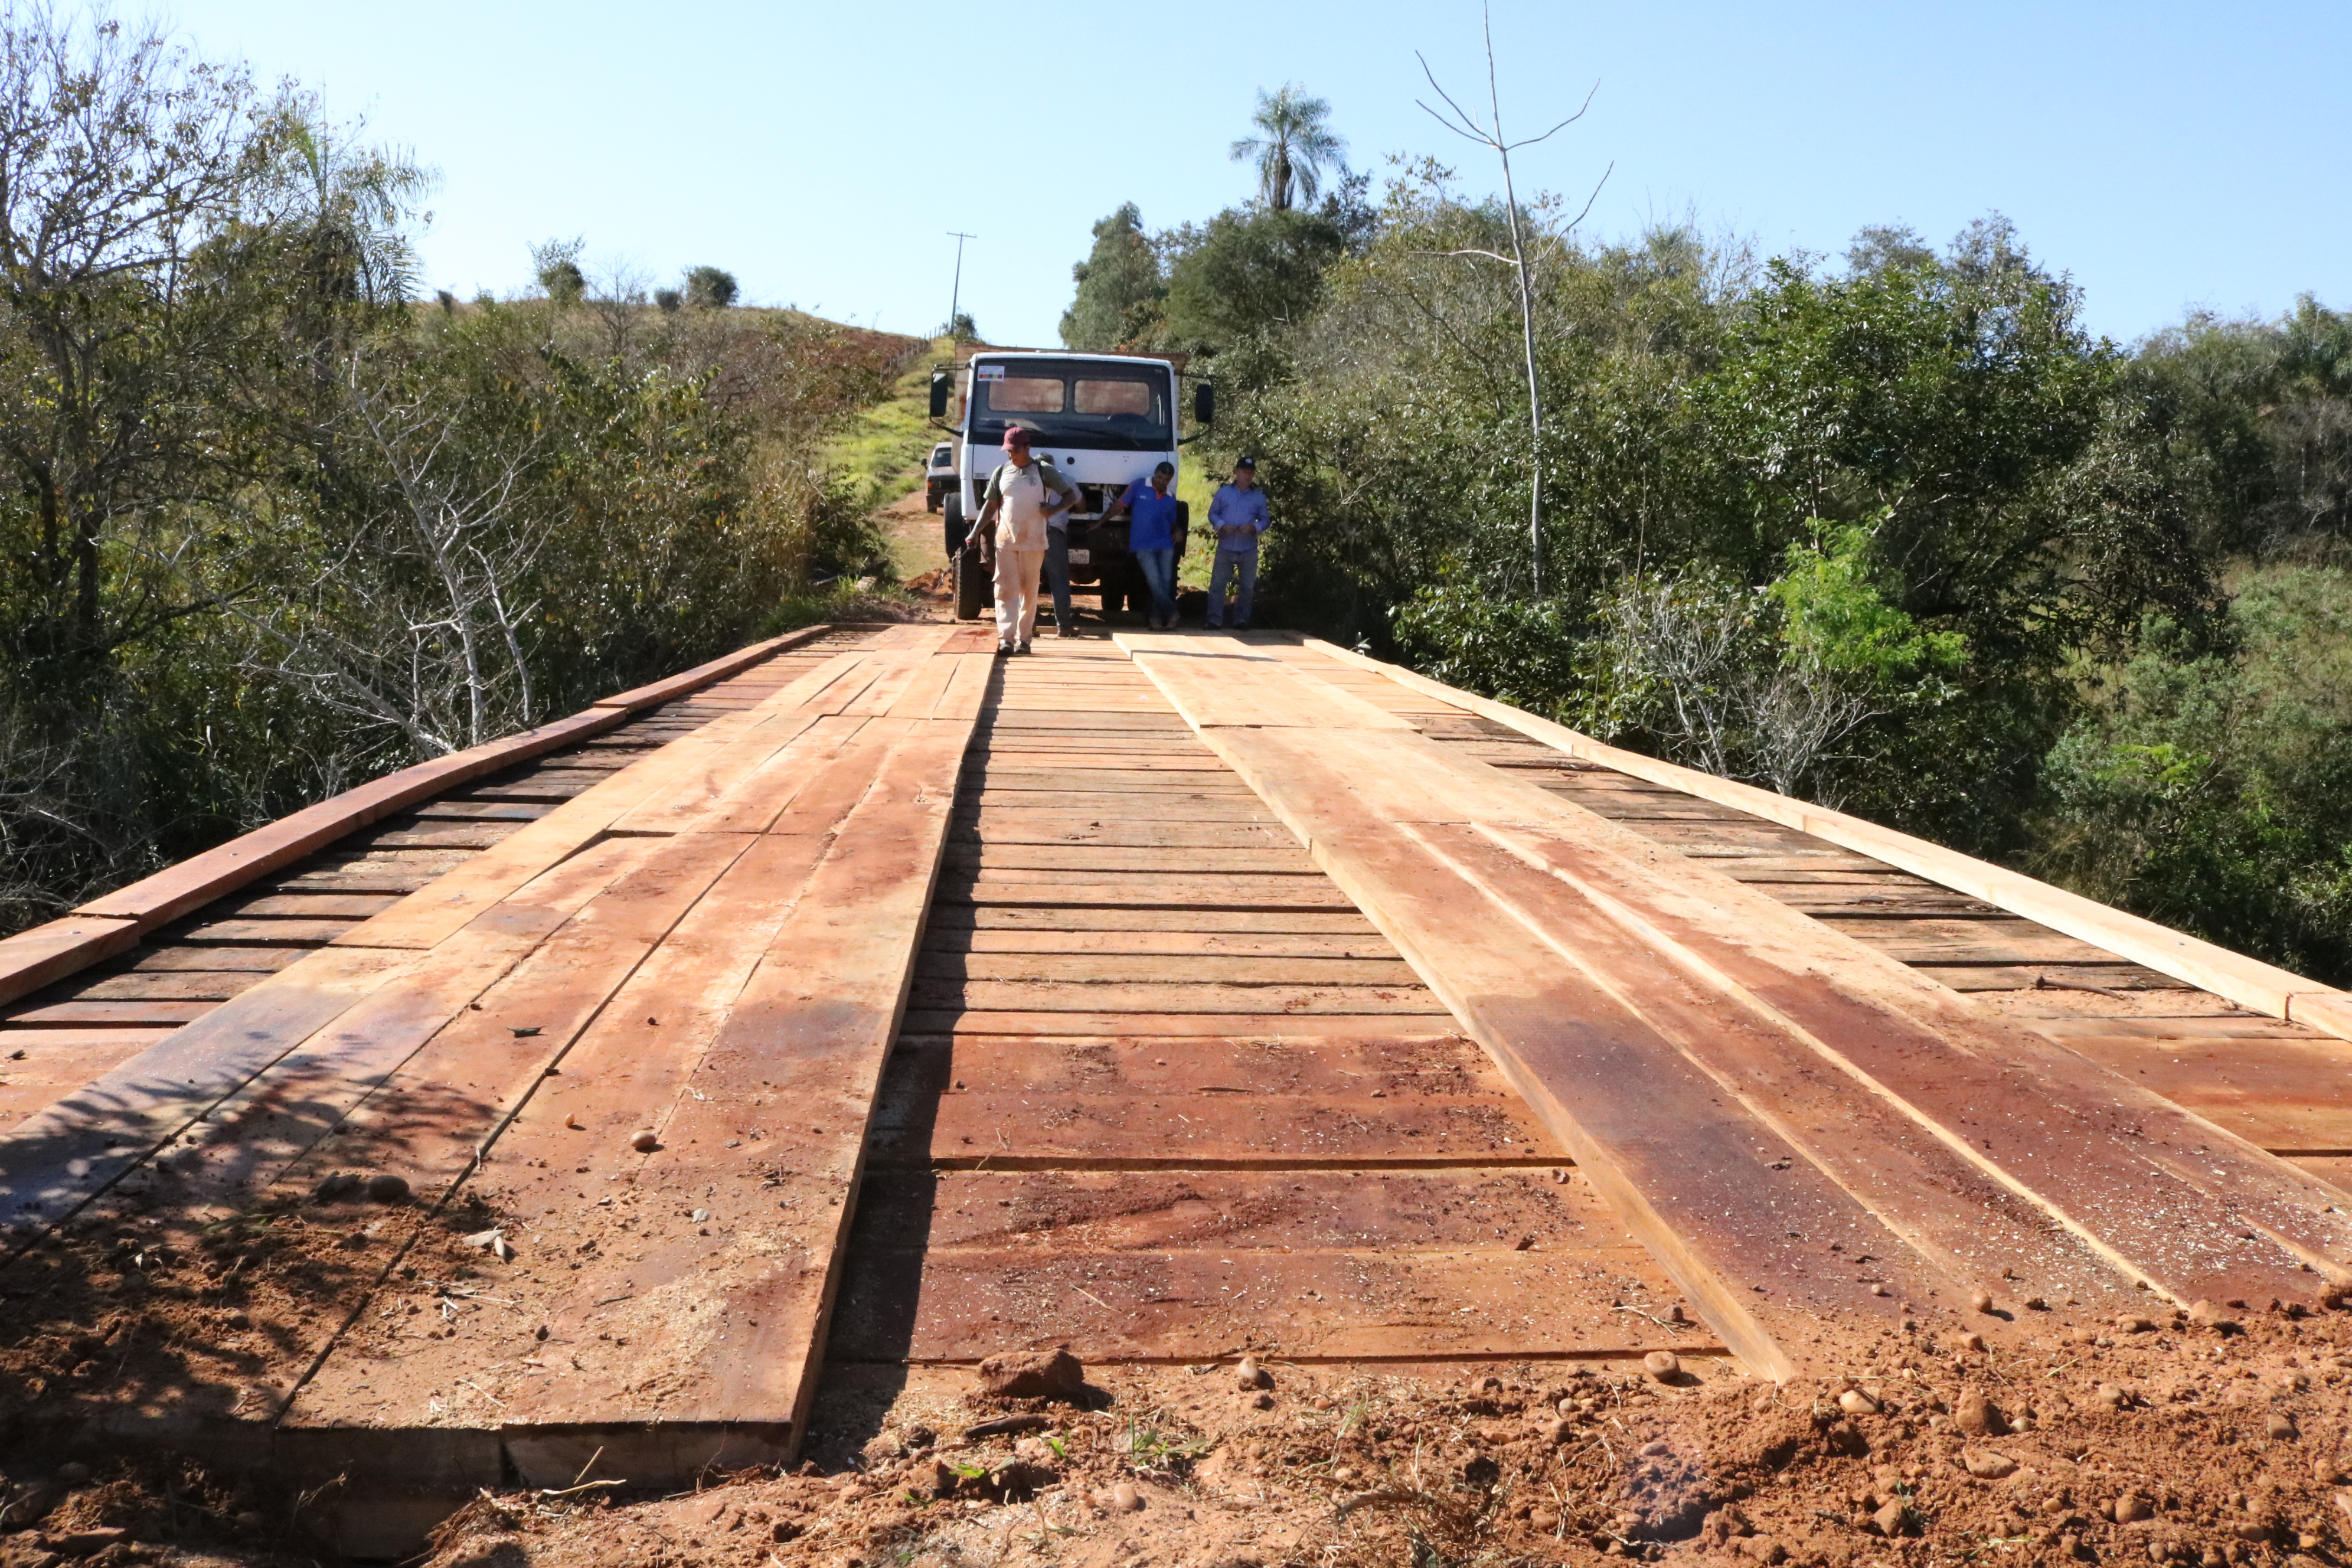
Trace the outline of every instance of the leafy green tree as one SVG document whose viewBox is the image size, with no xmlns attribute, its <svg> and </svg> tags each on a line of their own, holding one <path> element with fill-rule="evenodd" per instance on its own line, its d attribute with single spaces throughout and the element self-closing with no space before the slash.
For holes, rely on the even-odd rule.
<svg viewBox="0 0 2352 1568">
<path fill-rule="evenodd" d="M 1339 166 L 1346 150 L 1345 141 L 1328 129 L 1330 109 L 1328 100 L 1309 95 L 1295 84 L 1286 83 L 1271 94 L 1260 88 L 1251 121 L 1257 134 L 1234 141 L 1231 148 L 1232 161 L 1255 163 L 1259 180 L 1259 201 L 1267 208 L 1284 212 L 1317 199 L 1326 170 Z"/>
<path fill-rule="evenodd" d="M 1165 308 L 1167 337 L 1177 346 L 1215 352 L 1253 338 L 1305 325 L 1324 296 L 1326 268 L 1346 252 L 1346 235 L 1334 220 L 1321 213 L 1263 207 L 1224 211 L 1202 226 L 1180 231 L 1173 240 L 1178 254 L 1170 268 Z"/>
<path fill-rule="evenodd" d="M 716 267 L 704 265 L 690 268 L 686 275 L 685 283 L 686 304 L 700 309 L 723 309 L 732 305 L 739 295 L 739 284 L 731 273 Z"/>
<path fill-rule="evenodd" d="M 535 278 L 549 299 L 560 306 L 576 305 L 583 297 L 587 280 L 578 260 L 584 248 L 584 240 L 576 237 L 570 240 L 551 240 L 532 247 Z"/>
<path fill-rule="evenodd" d="M 1094 245 L 1087 259 L 1074 265 L 1075 300 L 1061 320 L 1060 334 L 1065 346 L 1086 350 L 1107 350 L 1141 342 L 1155 335 L 1168 290 L 1157 252 L 1142 227 L 1139 208 L 1130 201 L 1093 226 Z"/>
<path fill-rule="evenodd" d="M 2200 312 L 2144 343 L 2126 374 L 2200 547 L 2210 553 L 2243 554 L 2263 559 L 2340 560 L 2352 545 L 2352 315 L 2329 310 L 2306 295 L 2287 316 L 2273 321 L 2226 320 Z"/>
<path fill-rule="evenodd" d="M 2047 804 L 2036 816 L 2032 868 L 2084 892 L 2337 984 L 2352 982 L 2352 575 L 2338 568 L 2265 567 L 2242 574 L 2229 610 L 2229 649 L 2219 650 L 2155 616 L 2137 652 L 2118 666 L 2084 668 L 2087 706 L 2047 759 Z"/>
</svg>

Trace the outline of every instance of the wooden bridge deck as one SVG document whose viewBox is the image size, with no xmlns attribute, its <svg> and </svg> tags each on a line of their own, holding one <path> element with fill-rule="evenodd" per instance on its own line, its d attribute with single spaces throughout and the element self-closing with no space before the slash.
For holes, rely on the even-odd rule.
<svg viewBox="0 0 2352 1568">
<path fill-rule="evenodd" d="M 0 1237 L 23 1422 L 88 1423 L 451 1496 L 509 1478 L 562 1486 L 583 1471 L 654 1481 L 793 1454 L 825 1368 L 960 1364 L 1008 1347 L 1068 1343 L 1086 1360 L 1608 1361 L 1664 1347 L 1779 1376 L 1835 1363 L 1854 1335 L 2053 1337 L 2084 1316 L 2209 1299 L 2303 1310 L 2333 1300 L 2352 1263 L 2350 1044 L 2246 1007 L 2098 944 L 1810 832 L 1531 739 L 1476 700 L 1290 638 L 1139 636 L 1040 643 L 1035 658 L 996 661 L 972 632 L 940 626 L 832 632 L 507 770 L 461 783 L 171 919 L 0 1012 Z M 2332 998 L 2283 976 L 2325 1021 Z"/>
</svg>

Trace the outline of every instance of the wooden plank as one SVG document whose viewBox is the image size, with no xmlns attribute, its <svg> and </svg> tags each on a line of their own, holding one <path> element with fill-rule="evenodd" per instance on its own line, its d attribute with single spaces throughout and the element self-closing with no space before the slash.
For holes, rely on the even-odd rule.
<svg viewBox="0 0 2352 1568">
<path fill-rule="evenodd" d="M 2302 1266 L 2336 1269 L 2330 1254 L 2352 1257 L 2352 1226 L 2328 1226 L 2284 1166 L 2119 1079 L 2092 1071 L 2038 1035 L 1978 1012 L 1958 997 L 1746 887 L 1647 854 L 1631 832 L 1569 807 L 1549 821 L 1527 819 L 1543 796 L 1497 780 L 1469 792 L 1457 780 L 1494 771 L 1476 762 L 1383 740 L 1377 761 L 1427 775 L 1449 799 L 1474 794 L 1490 817 L 1477 828 L 1412 828 L 1461 866 L 1472 862 L 1471 842 L 1482 836 L 1591 904 L 1627 939 L 1618 966 L 1646 951 L 1742 1006 L 1761 1026 L 1790 1031 L 1785 1051 L 1799 1060 L 1806 1051 L 1851 1076 L 1843 1097 L 1858 1104 L 1889 1101 L 1988 1179 L 2041 1208 L 2132 1281 L 2148 1281 L 2183 1300 L 2263 1293 L 2315 1297 L 2318 1279 Z M 1967 1237 L 1927 1221 L 1942 1202 L 1943 1180 L 1922 1179 L 1874 1200 L 1918 1244 L 1968 1257 Z M 1522 889 L 1513 900 L 1521 919 L 1565 920 L 1573 911 L 1565 900 L 1544 906 L 1540 889 Z M 1329 744 L 1364 767 L 1374 760 L 1368 739 L 1349 734 Z M 2239 1247 L 2240 1226 L 2251 1222 L 2274 1237 L 2276 1247 Z M 1724 1049 L 1730 1035 L 1695 1030 L 1686 1049 Z M 1591 951 L 1599 925 L 1582 918 L 1575 938 Z M 1488 860 L 1479 873 L 1492 887 L 1507 874 Z M 1826 1163 L 1824 1146 L 1806 1139 L 1811 1158 Z"/>
<path fill-rule="evenodd" d="M 1150 1036 L 1105 1038 L 965 1035 L 901 1037 L 875 1123 L 877 1161 L 896 1165 L 1117 1169 L 1341 1167 L 1563 1162 L 1564 1153 L 1475 1047 L 1455 1037 L 1285 1038 L 1189 1037 L 1180 1048 Z"/>
<path fill-rule="evenodd" d="M 138 942 L 142 927 L 133 918 L 77 915 L 34 927 L 0 941 L 0 1004 L 14 1001 L 78 970 L 129 949 Z"/>
<path fill-rule="evenodd" d="M 447 821 L 527 822 L 544 815 L 546 807 L 538 804 L 457 800 L 442 797 L 419 805 L 411 815 L 419 822 Z"/>
<path fill-rule="evenodd" d="M 1314 678 L 1304 666 L 1279 659 L 1244 645 L 1184 633 L 1121 632 L 1114 634 L 1113 641 L 1134 657 L 1151 656 L 1148 673 L 1177 708 L 1198 725 L 1276 726 L 1318 729 L 1333 726 L 1404 731 L 1413 728 L 1409 720 Z"/>
<path fill-rule="evenodd" d="M 1088 1364 L 1130 1361 L 1204 1361 L 1253 1349 L 1295 1361 L 1471 1356 L 1539 1359 L 1640 1355 L 1658 1347 L 1697 1355 L 1717 1350 L 1701 1328 L 1668 1331 L 1647 1318 L 1618 1310 L 1633 1280 L 1655 1273 L 1634 1249 L 1621 1245 L 1522 1252 L 1502 1247 L 1444 1250 L 1315 1248 L 1267 1253 L 1211 1248 L 1097 1251 L 933 1247 L 917 1258 L 878 1248 L 862 1259 L 856 1290 L 845 1300 L 844 1360 L 929 1363 L 974 1362 L 1010 1344 L 1064 1343 Z"/>
<path fill-rule="evenodd" d="M 2311 996 L 2327 1018 L 2330 1032 L 2352 1038 L 2352 999 L 2284 971 L 2030 878 L 1853 816 L 1612 747 L 1550 721 L 1316 639 L 1305 645 L 1337 661 L 1372 669 L 1402 685 L 1496 721 L 1561 752 L 1764 817 L 1927 879 L 2260 1011 L 2288 1016 L 2290 996 Z"/>
<path fill-rule="evenodd" d="M 693 826 L 697 831 L 825 832 L 855 807 L 872 785 L 879 764 L 908 737 L 909 720 L 883 717 L 843 717 L 826 722 L 839 727 L 812 736 L 805 751 L 780 754 L 712 806 Z"/>
<path fill-rule="evenodd" d="M 1253 847 L 1127 847 L 1093 843 L 1073 845 L 991 842 L 983 843 L 951 842 L 946 864 L 954 869 L 982 873 L 1014 869 L 1076 871 L 1090 875 L 1113 872 L 1138 872 L 1181 878 L 1213 873 L 1272 873 L 1310 876 L 1316 869 L 1304 852 L 1294 846 L 1278 846 L 1267 841 Z"/>
<path fill-rule="evenodd" d="M 1125 907 L 1074 908 L 977 905 L 935 905 L 927 920 L 930 931 L 990 930 L 1033 931 L 1255 932 L 1357 934 L 1386 945 L 1372 923 L 1352 909 L 1273 910 L 1267 909 L 1210 910 L 1151 904 Z"/>
<path fill-rule="evenodd" d="M 740 789 L 751 802 L 780 809 L 811 760 L 830 755 L 863 728 L 867 721 L 819 710 L 814 704 L 777 715 L 723 747 L 703 748 L 681 755 L 656 789 L 645 792 L 635 804 L 614 818 L 612 831 L 667 835 L 698 827 L 725 832 L 759 831 L 755 826 L 721 821 L 714 816 Z"/>
<path fill-rule="evenodd" d="M 1161 821 L 1129 816 L 1089 818 L 1055 811 L 958 808 L 950 833 L 950 844 L 1003 845 L 1096 845 L 1121 848 L 1155 848 L 1175 851 L 1217 848 L 1296 847 L 1289 832 L 1270 819 L 1200 822 L 1188 820 Z"/>
<path fill-rule="evenodd" d="M 1381 986 L 1356 985 L 1108 983 L 1095 984 L 1047 981 L 949 981 L 921 976 L 915 981 L 911 1005 L 927 1009 L 967 1008 L 1022 1013 L 1269 1014 L 1290 1016 L 1338 1014 L 1346 1016 L 1409 1015 L 1443 1018 L 1448 1016 L 1446 1005 L 1418 984 Z"/>
<path fill-rule="evenodd" d="M 199 921 L 172 934 L 174 942 L 188 944 L 217 944 L 236 946 L 280 946 L 313 947 L 331 943 L 353 931 L 361 922 L 351 920 L 228 919 Z"/>
<path fill-rule="evenodd" d="M 1078 982 L 1113 984 L 1216 982 L 1238 985 L 1284 984 L 1319 988 L 1336 984 L 1420 988 L 1418 979 L 1400 957 L 1357 958 L 1288 952 L 1277 957 L 1198 952 L 1146 955 L 1130 950 L 1113 952 L 1072 952 L 1028 948 L 1012 952 L 979 952 L 960 944 L 954 950 L 928 946 L 916 973 L 924 980 L 1026 982 Z"/>
<path fill-rule="evenodd" d="M 181 971 L 233 971 L 262 973 L 274 973 L 299 960 L 303 950 L 282 947 L 256 947 L 226 946 L 182 947 L 166 945 L 136 949 L 126 961 L 126 973 L 156 973 Z"/>
<path fill-rule="evenodd" d="M 1406 1013 L 1363 1014 L 1266 1013 L 1183 1013 L 1003 1011 L 950 1006 L 930 1008 L 909 1006 L 905 1026 L 908 1033 L 951 1035 L 1108 1037 L 1184 1038 L 1246 1037 L 1254 1038 L 1408 1037 L 1427 1035 L 1433 1027 L 1433 1015 Z"/>
<path fill-rule="evenodd" d="M 119 1027 L 146 1026 L 173 1026 L 189 1022 L 210 1011 L 215 1003 L 194 1001 L 129 1000 L 76 1000 L 24 1008 L 10 1015 L 10 1022 L 37 1026 L 89 1025 Z"/>
<path fill-rule="evenodd" d="M 1275 1173 L 1182 1169 L 1145 1173 L 1056 1169 L 1019 1172 L 877 1170 L 868 1174 L 853 1244 L 898 1249 L 926 1244 L 947 1247 L 1106 1252 L 1204 1247 L 1227 1252 L 1275 1252 L 1304 1247 L 1458 1251 L 1526 1240 L 1546 1251 L 1601 1247 L 1633 1268 L 1628 1288 L 1668 1295 L 1670 1288 L 1615 1225 L 1603 1202 L 1581 1181 L 1557 1182 L 1549 1171 L 1507 1168 L 1379 1168 L 1356 1175 L 1341 1169 Z"/>
<path fill-rule="evenodd" d="M 294 861 L 361 827 L 370 826 L 456 785 L 613 728 L 627 717 L 621 710 L 594 710 L 399 771 L 311 805 L 79 908 L 78 915 L 129 919 L 142 931 L 150 930 Z"/>
<path fill-rule="evenodd" d="M 2229 1040 L 2068 1029 L 2062 1037 L 2070 1047 L 2273 1153 L 2352 1153 L 2352 1049 L 2335 1037 Z"/>
<path fill-rule="evenodd" d="M 705 900 L 676 935 L 646 964 L 647 987 L 667 977 L 668 1001 L 646 1004 L 648 1017 L 686 1005 L 660 1051 L 647 1052 L 637 991 L 612 1007 L 493 1146 L 483 1181 L 499 1212 L 536 1215 L 612 1194 L 648 1219 L 724 1188 L 731 1224 L 715 1245 L 684 1226 L 629 1257 L 601 1253 L 553 1279 L 516 1279 L 508 1288 L 567 1340 L 616 1294 L 637 1302 L 614 1314 L 635 1341 L 625 1353 L 581 1336 L 578 1374 L 502 1394 L 509 1454 L 532 1477 L 544 1429 L 611 1429 L 606 1466 L 668 1480 L 721 1453 L 788 1457 L 804 1422 L 870 1109 L 916 946 L 971 723 L 893 721 L 898 744 L 870 756 L 871 781 L 835 835 L 804 819 L 759 839 L 762 855 L 815 867 L 773 925 Z M 339 1344 L 295 1410 L 303 1424 L 431 1424 L 413 1396 L 431 1381 L 419 1367 L 387 1396 L 366 1343 Z M 767 1194 L 748 1215 L 739 1195 L 781 1169 L 790 1209 Z M 631 1445 L 650 1410 L 673 1435 L 656 1448 Z M 626 1130 L 652 1126 L 663 1145 L 649 1157 L 628 1149 Z M 593 1178 L 606 1168 L 629 1178 L 620 1190 Z M 821 1113 L 833 1131 L 813 1132 L 796 1122 Z M 565 1155 L 585 1149 L 590 1184 Z M 558 1112 L 592 1129 L 584 1138 L 560 1125 Z"/>
<path fill-rule="evenodd" d="M 2115 956 L 2105 950 L 2021 920 L 1856 917 L 1827 914 L 1815 916 L 1825 928 L 1840 932 L 1906 963 L 1948 965 L 1969 963 L 2011 965 L 2029 963 L 2098 963 Z"/>
<path fill-rule="evenodd" d="M 331 1033 L 306 1046 L 209 1114 L 213 1141 L 201 1165 L 181 1170 L 188 1190 L 264 1185 L 309 1155 L 404 1175 L 419 1196 L 436 1204 L 497 1127 L 517 1092 L 571 1042 L 682 915 L 745 849 L 750 839 L 704 837 L 666 843 L 650 856 L 611 843 L 573 858 L 495 907 L 340 1020 Z"/>
<path fill-rule="evenodd" d="M 2194 1203 L 2197 1185 L 2162 1156 L 2131 1173 L 2135 1194 L 2096 1178 L 2072 1181 L 2060 1194 L 2028 1187 L 2013 1168 L 2021 1157 L 2047 1188 L 2047 1137 L 2035 1134 L 2038 1107 L 2012 1083 L 1973 1073 L 1966 1112 L 1948 1091 L 1914 1071 L 1904 1085 L 1916 1099 L 1889 1122 L 1886 1105 L 1857 1086 L 1843 1092 L 1852 1113 L 1875 1116 L 1881 1134 L 1902 1133 L 1904 1170 L 1861 1164 L 1811 1133 L 1819 1103 L 1803 1115 L 1811 1084 L 1774 1064 L 1797 1065 L 1805 1054 L 1794 1040 L 1775 1037 L 1793 1010 L 1811 1024 L 1802 1044 L 1833 1058 L 1861 1048 L 1839 1006 L 1853 999 L 1816 984 L 1821 966 L 1748 964 L 1741 988 L 1710 984 L 1703 965 L 1674 957 L 1656 928 L 1669 911 L 1693 929 L 1700 917 L 1669 903 L 1680 882 L 1696 886 L 1702 873 L 1658 859 L 1632 835 L 1475 760 L 1450 754 L 1438 743 L 1365 731 L 1335 730 L 1307 734 L 1203 725 L 1202 732 L 1253 783 L 1456 1009 L 1547 1110 L 1556 1130 L 1687 1287 L 1706 1292 L 1710 1311 L 1749 1310 L 1744 1322 L 1712 1318 L 1743 1355 L 1789 1367 L 1799 1322 L 1774 1302 L 1739 1301 L 1730 1281 L 1774 1269 L 1801 1280 L 1802 1269 L 1752 1228 L 1756 1194 L 1728 1207 L 1708 1205 L 1692 1179 L 1709 1172 L 1658 1164 L 1642 1144 L 1642 1117 L 1654 1108 L 1610 1104 L 1612 1088 L 1640 1081 L 1646 1095 L 1671 1083 L 1685 1061 L 1704 1067 L 1719 1088 L 1739 1093 L 1751 1120 L 1745 1128 L 1722 1123 L 1727 1146 L 1741 1138 L 1804 1152 L 1840 1189 L 1803 1194 L 1818 1206 L 1813 1224 L 1789 1226 L 1808 1233 L 1837 1222 L 1854 1231 L 1863 1212 L 1889 1220 L 1905 1239 L 1875 1253 L 1900 1260 L 1917 1286 L 1940 1282 L 1948 1300 L 1970 1277 L 1983 1279 L 1970 1211 L 1983 1209 L 1982 1230 L 2029 1226 L 2040 1215 L 2000 1213 L 2001 1184 L 2057 1214 L 2074 1215 L 2065 1235 L 2046 1237 L 2036 1260 L 2070 1279 L 2082 1275 L 2085 1244 L 2111 1258 L 2125 1247 L 2129 1267 L 2183 1289 L 2253 1279 L 2294 1289 L 2279 1263 L 2223 1266 L 2153 1232 L 2146 1222 L 2150 1193 L 2169 1185 Z M 1610 1054 L 1594 1055 L 1589 1041 L 1538 1068 L 1532 1054 L 1541 1016 L 1563 1010 L 1551 1000 L 1531 1016 L 1528 998 L 1575 991 L 1559 960 L 1574 959 L 1591 994 L 1580 1004 L 1588 1018 L 1609 1016 L 1602 996 L 1628 1015 L 1610 1033 L 1609 1049 L 1627 1064 L 1616 1076 L 1591 1070 Z M 1719 879 L 1686 906 L 1727 894 L 1742 931 L 1708 931 L 1722 939 L 1706 951 L 1717 971 L 1748 958 L 1758 922 L 1769 936 L 1819 935 L 1809 957 L 1839 944 L 1805 918 Z M 1565 877 L 1563 856 L 1582 856 L 1592 863 L 1573 884 L 1590 909 L 1474 853 L 1472 822 L 1484 812 L 1514 826 L 1488 835 L 1540 871 Z M 2289 1215 L 2286 1188 L 2232 1150 L 2231 1201 L 2260 1192 L 2265 1211 L 2304 1248 L 2326 1227 Z M 1527 951 L 1516 985 L 1460 933 L 1483 923 L 1482 941 L 1516 939 L 1510 925 L 1543 936 L 1554 958 Z M 1739 1041 L 1706 1016 L 1711 995 L 1743 1004 L 1759 1039 Z M 1972 1113 L 1979 1131 L 2001 1132 L 2008 1143 L 1999 1160 L 1976 1160 L 1959 1129 Z M 1710 1216 L 1699 1232 L 1652 1221 L 1661 1196 L 1679 1201 L 1679 1214 Z M 2086 1129 L 2110 1121 L 2097 1090 L 2072 1095 Z M 1638 890 L 1630 922 L 1611 943 L 1608 928 L 1629 888 Z M 1912 1027 L 1901 1046 L 1914 1052 L 1941 1043 L 1933 1030 Z M 1954 1188 L 1952 1154 L 1965 1152 L 1972 1185 Z M 2157 1113 L 2147 1103 L 2131 1103 L 2126 1114 L 2144 1123 Z M 1707 1117 L 1698 1099 L 1688 1099 L 1680 1121 Z M 2005 1039 L 2011 1056 L 2032 1051 L 2022 1040 Z M 1760 988 L 1780 1011 L 1752 1005 Z M 1475 914 L 1477 894 L 1489 901 L 1483 921 Z"/>
<path fill-rule="evenodd" d="M 142 1002 L 173 1001 L 216 1003 L 229 999 L 258 981 L 265 971 L 241 970 L 212 971 L 184 969 L 166 971 L 134 971 L 92 979 L 86 975 L 74 985 L 75 999 L 85 1002 Z"/>
<path fill-rule="evenodd" d="M 12 1252 L 71 1214 L 143 1162 L 153 1150 L 372 993 L 403 973 L 413 958 L 384 952 L 319 950 L 84 1085 L 0 1138 L 0 1245 Z"/>
<path fill-rule="evenodd" d="M 702 689 L 790 649 L 811 642 L 832 629 L 822 624 L 803 628 L 738 650 L 662 680 L 654 682 L 600 700 L 594 706 L 632 714 L 656 707 L 676 698 Z"/>
<path fill-rule="evenodd" d="M 382 912 L 398 900 L 402 894 L 361 894 L 335 891 L 276 892 L 229 901 L 210 913 L 254 918 L 362 920 Z"/>
<path fill-rule="evenodd" d="M 1132 906 L 1202 910 L 1346 910 L 1351 900 L 1324 879 L 1302 876 L 1248 876 L 1230 874 L 1176 878 L 1139 875 L 1124 881 L 1107 879 L 1076 880 L 1071 873 L 989 872 L 943 875 L 937 896 L 943 904 L 1024 905 L 1062 909 Z"/>
<path fill-rule="evenodd" d="M 1914 966 L 1920 976 L 1962 993 L 2021 992 L 2057 996 L 2068 986 L 2093 985 L 2105 992 L 2189 991 L 2187 983 L 2136 964 L 2117 962 L 2100 965 L 2070 964 L 2027 966 L 2005 966 L 1966 964 L 1948 966 L 1926 963 Z M 2062 988 L 2045 992 L 2041 984 L 2044 980 Z"/>
<path fill-rule="evenodd" d="M 1372 960 L 1401 963 L 1385 939 L 1372 932 L 1350 935 L 1281 932 L 1262 933 L 1170 929 L 1149 930 L 951 929 L 933 923 L 926 936 L 926 950 L 982 955 L 1102 954 L 1106 963 L 1122 962 L 1131 956 L 1202 954 L 1260 959 Z"/>
</svg>

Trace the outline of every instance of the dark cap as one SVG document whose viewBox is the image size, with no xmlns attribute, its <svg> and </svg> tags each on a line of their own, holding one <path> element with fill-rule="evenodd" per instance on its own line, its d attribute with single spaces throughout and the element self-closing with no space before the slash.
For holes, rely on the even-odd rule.
<svg viewBox="0 0 2352 1568">
<path fill-rule="evenodd" d="M 1246 454 L 1237 458 L 1234 466 L 1237 469 L 1246 469 L 1254 471 L 1256 466 L 1254 458 Z"/>
<path fill-rule="evenodd" d="M 1006 429 L 1002 444 L 1005 449 L 1029 447 L 1033 442 L 1033 433 L 1025 427 L 1012 426 Z"/>
</svg>

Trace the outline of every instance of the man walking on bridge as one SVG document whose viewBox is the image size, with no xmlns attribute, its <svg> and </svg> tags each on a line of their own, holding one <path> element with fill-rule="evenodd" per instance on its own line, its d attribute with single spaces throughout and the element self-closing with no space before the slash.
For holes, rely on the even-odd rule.
<svg viewBox="0 0 2352 1568">
<path fill-rule="evenodd" d="M 1268 528 L 1268 508 L 1265 495 L 1255 487 L 1255 458 L 1244 455 L 1236 461 L 1231 482 L 1219 488 L 1212 500 L 1208 516 L 1216 539 L 1205 623 L 1212 629 L 1223 626 L 1228 580 L 1237 583 L 1234 624 L 1237 629 L 1249 630 L 1257 566 L 1258 538 Z"/>
<path fill-rule="evenodd" d="M 1032 458 L 1032 432 L 1016 426 L 1008 428 L 1003 440 L 1008 460 L 993 471 L 986 487 L 984 502 L 967 538 L 985 562 L 994 545 L 994 582 L 999 655 L 1030 653 L 1038 607 L 1039 579 L 1046 551 L 1048 525 L 1076 504 L 1078 491 L 1071 481 Z"/>
</svg>

